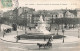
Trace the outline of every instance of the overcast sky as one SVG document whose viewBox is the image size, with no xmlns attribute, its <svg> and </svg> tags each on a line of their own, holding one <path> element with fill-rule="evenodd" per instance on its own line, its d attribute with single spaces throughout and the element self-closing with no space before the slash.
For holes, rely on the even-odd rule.
<svg viewBox="0 0 80 51">
<path fill-rule="evenodd" d="M 19 4 L 19 7 L 25 7 L 34 8 L 36 10 L 48 10 L 61 9 L 67 9 L 65 8 L 72 9 L 79 8 L 80 6 L 80 0 L 18 0 Z M 14 9 L 12 8 L 3 8 L 5 9 L 1 8 L 2 9 L 5 11 L 5 10 L 10 9 Z M 13 1 L 14 1 L 15 0 L 13 0 Z"/>
</svg>

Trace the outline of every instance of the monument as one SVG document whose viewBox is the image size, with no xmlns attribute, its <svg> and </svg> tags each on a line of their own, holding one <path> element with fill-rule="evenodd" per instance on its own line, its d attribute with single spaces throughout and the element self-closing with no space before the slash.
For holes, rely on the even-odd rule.
<svg viewBox="0 0 80 51">
<path fill-rule="evenodd" d="M 43 16 L 41 15 L 39 19 L 39 22 L 37 27 L 35 28 L 40 32 L 38 33 L 42 33 L 44 35 L 53 34 L 46 29 L 47 26 L 46 23 L 47 25 L 46 21 L 43 20 Z"/>
</svg>

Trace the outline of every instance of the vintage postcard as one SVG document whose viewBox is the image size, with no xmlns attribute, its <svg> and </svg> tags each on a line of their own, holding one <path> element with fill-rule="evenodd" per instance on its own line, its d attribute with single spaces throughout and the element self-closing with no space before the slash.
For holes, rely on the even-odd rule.
<svg viewBox="0 0 80 51">
<path fill-rule="evenodd" d="M 0 0 L 0 51 L 80 51 L 80 0 Z"/>
</svg>

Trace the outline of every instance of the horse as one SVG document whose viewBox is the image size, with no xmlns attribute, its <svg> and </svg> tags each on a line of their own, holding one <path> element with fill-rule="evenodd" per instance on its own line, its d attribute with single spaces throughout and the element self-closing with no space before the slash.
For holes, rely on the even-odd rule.
<svg viewBox="0 0 80 51">
<path fill-rule="evenodd" d="M 48 48 L 52 47 L 52 43 L 48 43 L 44 44 L 37 43 L 37 44 L 39 47 L 40 50 L 40 47 L 45 47 L 43 48 L 48 47 L 50 47 Z"/>
<path fill-rule="evenodd" d="M 45 49 L 45 44 L 43 44 L 37 43 L 37 44 L 39 47 L 40 50 L 40 47 L 44 47 Z"/>
</svg>

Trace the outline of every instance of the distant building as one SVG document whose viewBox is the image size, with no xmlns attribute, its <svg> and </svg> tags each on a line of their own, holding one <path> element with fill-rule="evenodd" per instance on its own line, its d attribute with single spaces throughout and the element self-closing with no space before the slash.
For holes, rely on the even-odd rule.
<svg viewBox="0 0 80 51">
<path fill-rule="evenodd" d="M 77 18 L 77 11 L 75 10 L 64 10 L 64 14 L 63 12 L 65 18 Z"/>
<path fill-rule="evenodd" d="M 70 13 L 72 12 L 67 11 L 65 14 L 65 17 L 68 18 L 74 18 L 75 17 L 74 14 Z"/>
<path fill-rule="evenodd" d="M 39 19 L 40 15 L 43 15 L 43 19 L 47 22 L 50 23 L 52 19 L 61 18 L 77 18 L 77 11 L 75 10 L 69 10 L 63 9 L 65 10 L 41 10 L 33 12 L 34 16 L 33 15 L 34 22 L 37 22 Z"/>
<path fill-rule="evenodd" d="M 25 7 L 19 7 L 18 9 L 18 13 L 19 15 L 24 13 L 26 9 L 26 12 L 30 13 L 34 13 L 32 12 L 36 10 L 31 8 Z"/>
</svg>

